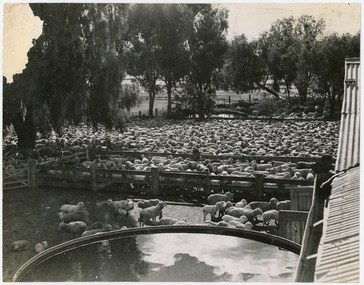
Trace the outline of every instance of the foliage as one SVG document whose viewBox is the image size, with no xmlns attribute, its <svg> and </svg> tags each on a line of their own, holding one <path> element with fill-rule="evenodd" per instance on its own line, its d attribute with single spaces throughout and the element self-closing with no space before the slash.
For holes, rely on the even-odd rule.
<svg viewBox="0 0 364 285">
<path fill-rule="evenodd" d="M 64 124 L 77 124 L 83 121 L 89 122 L 93 124 L 102 123 L 109 127 L 113 125 L 113 114 L 114 102 L 118 101 L 120 108 L 130 108 L 136 104 L 136 97 L 131 97 L 127 100 L 123 100 L 121 82 L 124 76 L 125 68 L 122 55 L 123 47 L 122 37 L 126 28 L 126 14 L 127 4 L 99 4 L 95 3 L 73 4 L 61 4 L 31 3 L 30 6 L 35 16 L 39 16 L 43 23 L 43 34 L 33 42 L 33 46 L 28 53 L 28 64 L 23 72 L 7 90 L 8 95 L 3 96 L 5 101 L 16 95 L 16 103 L 10 102 L 5 104 L 19 111 L 12 110 L 13 118 L 7 118 L 5 122 L 14 124 L 18 137 L 23 132 L 35 133 L 46 120 L 58 133 Z M 23 145 L 33 147 L 35 135 L 25 137 Z M 28 118 L 31 122 L 26 127 L 24 118 Z M 19 138 L 19 144 L 23 141 Z"/>
<path fill-rule="evenodd" d="M 330 106 L 330 110 L 331 116 L 335 116 L 341 109 L 341 104 L 343 99 L 344 89 L 343 85 L 345 73 L 345 57 L 356 57 L 360 56 L 360 34 L 358 33 L 354 36 L 347 34 L 340 36 L 336 34 L 332 34 L 323 38 L 317 45 L 314 63 L 315 73 L 317 77 L 317 86 L 315 91 L 323 96 L 323 101 L 327 100 Z"/>
<path fill-rule="evenodd" d="M 160 77 L 159 61 L 161 53 L 158 35 L 159 31 L 159 18 L 161 15 L 161 11 L 158 5 L 133 4 L 129 9 L 128 24 L 129 29 L 124 38 L 126 42 L 123 53 L 127 63 L 127 73 L 136 78 L 141 86 L 149 93 L 149 114 L 151 118 L 153 115 L 153 107 L 156 94 L 162 90 L 162 86 L 157 81 Z"/>
<path fill-rule="evenodd" d="M 187 41 L 192 32 L 193 26 L 193 14 L 187 5 L 179 4 L 165 4 L 160 6 L 160 8 L 163 13 L 159 18 L 159 23 L 158 36 L 161 49 L 161 55 L 159 67 L 162 80 L 164 81 L 168 96 L 167 115 L 171 116 L 172 96 L 172 88 L 176 88 L 176 83 L 180 81 L 188 72 L 190 68 L 190 55 L 187 44 Z"/>
<path fill-rule="evenodd" d="M 261 116 L 271 117 L 275 116 L 280 115 L 286 112 L 287 103 L 285 99 L 275 98 L 269 98 L 267 97 L 261 100 L 260 100 L 255 104 L 251 107 L 253 114 Z"/>
<path fill-rule="evenodd" d="M 195 85 L 190 82 L 187 82 L 182 85 L 182 90 L 177 93 L 174 98 L 174 103 L 172 107 L 172 118 L 184 118 L 190 115 L 194 115 L 198 110 L 197 108 L 203 108 L 204 114 L 209 115 L 213 112 L 215 105 L 216 90 L 212 89 L 207 89 L 209 90 L 203 92 L 202 95 L 204 99 L 203 106 L 197 104 L 199 104 L 198 100 L 198 96 L 199 90 L 197 90 Z"/>
<path fill-rule="evenodd" d="M 205 117 L 205 103 L 210 95 L 212 90 L 219 84 L 215 81 L 220 77 L 217 75 L 223 64 L 223 57 L 228 47 L 226 37 L 228 25 L 227 17 L 228 15 L 227 10 L 216 8 L 209 4 L 201 4 L 194 8 L 195 18 L 194 16 L 193 32 L 188 42 L 189 46 L 191 61 L 191 69 L 188 78 L 189 84 L 194 85 L 192 94 L 197 97 L 197 107 L 200 120 Z M 192 91 L 190 90 L 186 90 L 187 93 Z"/>
<path fill-rule="evenodd" d="M 279 81 L 284 81 L 289 96 L 290 87 L 293 82 L 299 93 L 302 105 L 306 101 L 308 88 L 313 81 L 315 77 L 313 70 L 313 54 L 316 43 L 319 39 L 323 32 L 325 25 L 324 21 L 321 19 L 317 21 L 312 16 L 304 15 L 296 19 L 292 17 L 282 19 L 273 23 L 269 31 L 266 35 L 270 47 L 266 58 L 268 66 L 274 80 L 274 88 L 278 91 Z"/>
</svg>

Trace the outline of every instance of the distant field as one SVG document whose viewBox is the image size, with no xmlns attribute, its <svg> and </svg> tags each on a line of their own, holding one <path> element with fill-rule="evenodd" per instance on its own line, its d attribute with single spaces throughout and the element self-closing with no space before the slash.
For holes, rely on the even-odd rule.
<svg viewBox="0 0 364 285">
<path fill-rule="evenodd" d="M 240 100 L 249 101 L 249 94 L 252 100 L 256 100 L 262 98 L 262 92 L 257 92 L 238 94 L 234 92 L 221 91 L 217 91 L 217 94 L 215 102 L 219 104 L 229 103 L 229 95 L 232 103 L 236 102 Z M 131 109 L 130 115 L 138 115 L 139 111 L 141 111 L 143 115 L 147 115 L 149 108 L 149 100 L 148 93 L 144 92 L 141 92 L 141 104 L 137 107 Z M 156 96 L 154 103 L 154 113 L 156 108 L 159 112 L 157 113 L 162 114 L 167 112 L 167 93 L 161 93 Z"/>
</svg>

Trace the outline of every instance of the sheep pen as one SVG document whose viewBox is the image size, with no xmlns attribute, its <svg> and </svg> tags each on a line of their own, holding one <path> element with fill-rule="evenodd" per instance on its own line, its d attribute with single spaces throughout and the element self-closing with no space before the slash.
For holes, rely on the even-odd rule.
<svg viewBox="0 0 364 285">
<path fill-rule="evenodd" d="M 135 202 L 135 208 L 127 216 L 117 215 L 113 216 L 112 213 L 106 213 L 104 209 L 96 209 L 96 204 L 112 199 L 114 201 L 125 200 L 130 197 L 124 196 L 119 192 L 99 192 L 95 193 L 89 190 L 77 189 L 47 188 L 26 188 L 3 192 L 3 282 L 11 282 L 13 277 L 16 272 L 24 263 L 37 254 L 34 250 L 34 246 L 43 241 L 47 241 L 49 248 L 59 244 L 70 240 L 71 236 L 67 233 L 58 232 L 57 227 L 61 221 L 58 212 L 61 206 L 65 204 L 71 204 L 76 205 L 79 201 L 83 201 L 89 212 L 92 223 L 95 215 L 103 223 L 111 220 L 112 224 L 119 223 L 119 225 L 125 224 L 127 228 L 135 226 L 140 209 Z M 186 220 L 191 224 L 202 224 L 202 207 L 193 207 L 178 205 L 169 205 L 163 209 L 163 216 L 180 220 L 181 219 Z M 13 251 L 12 242 L 21 240 L 26 240 L 30 245 L 19 251 Z"/>
<path fill-rule="evenodd" d="M 50 155 L 43 155 L 46 144 L 61 150 L 71 156 L 76 155 L 73 160 L 67 162 L 71 165 L 83 166 L 86 170 L 92 161 L 80 161 L 76 154 L 87 150 L 88 143 L 95 143 L 96 147 L 115 150 L 182 154 L 190 154 L 196 147 L 203 153 L 214 155 L 260 155 L 293 156 L 305 158 L 320 155 L 326 152 L 336 153 L 339 126 L 336 122 L 288 123 L 273 123 L 269 125 L 261 122 L 213 121 L 209 122 L 190 122 L 159 126 L 145 126 L 136 124 L 122 134 L 114 133 L 101 130 L 94 132 L 86 128 L 69 128 L 64 138 L 47 138 L 37 137 L 36 151 L 40 155 L 37 159 L 38 163 L 56 163 L 56 158 Z M 9 282 L 19 267 L 35 255 L 34 246 L 43 241 L 47 241 L 49 247 L 68 241 L 71 235 L 57 232 L 57 226 L 61 221 L 57 212 L 64 205 L 76 206 L 81 200 L 90 214 L 91 222 L 109 223 L 113 228 L 122 226 L 131 227 L 137 226 L 138 215 L 141 210 L 136 201 L 131 211 L 122 209 L 115 212 L 107 205 L 103 204 L 96 210 L 96 205 L 108 200 L 117 201 L 140 198 L 142 200 L 146 197 L 142 194 L 137 197 L 124 194 L 105 191 L 94 192 L 89 189 L 81 189 L 40 187 L 3 191 L 3 282 Z M 178 157 L 166 158 L 160 162 L 145 158 L 134 158 L 129 161 L 124 158 L 101 158 L 96 162 L 105 170 L 124 170 L 147 171 L 153 162 L 166 171 L 209 171 L 211 175 L 218 175 L 250 177 L 254 171 L 280 177 L 305 176 L 311 176 L 307 166 L 295 167 L 277 162 L 273 163 L 238 162 L 227 159 L 215 162 L 205 158 L 199 162 Z M 176 195 L 173 197 L 149 197 L 167 201 L 168 207 L 163 208 L 163 216 L 173 219 L 182 220 L 190 224 L 203 224 L 202 207 L 192 207 L 168 204 L 169 198 L 179 202 L 189 198 Z M 3 161 L 3 168 L 11 172 L 27 165 L 25 155 L 20 153 L 13 153 L 11 157 L 6 156 Z M 12 243 L 18 240 L 26 240 L 30 242 L 30 249 L 14 252 L 11 248 Z M 246 193 L 235 193 L 234 202 L 247 198 Z M 67 139 L 68 149 L 62 149 L 58 143 Z M 5 147 L 15 141 L 5 137 L 3 143 Z M 90 175 L 90 173 L 80 171 L 78 176 Z M 179 180 L 180 185 L 187 182 Z M 232 181 L 239 187 L 238 181 Z M 207 203 L 206 199 L 198 203 Z M 111 138 L 107 143 L 106 137 Z M 162 179 L 170 179 L 166 176 Z M 283 197 L 277 197 L 279 201 Z"/>
</svg>

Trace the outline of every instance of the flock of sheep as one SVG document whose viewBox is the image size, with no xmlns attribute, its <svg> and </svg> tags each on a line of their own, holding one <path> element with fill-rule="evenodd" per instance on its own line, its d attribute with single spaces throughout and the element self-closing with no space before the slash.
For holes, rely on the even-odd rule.
<svg viewBox="0 0 364 285">
<path fill-rule="evenodd" d="M 265 225 L 269 225 L 272 220 L 278 226 L 279 214 L 279 210 L 286 210 L 290 209 L 290 200 L 280 201 L 273 197 L 269 202 L 260 201 L 253 201 L 249 203 L 244 199 L 236 203 L 232 202 L 233 198 L 233 193 L 227 192 L 220 194 L 211 194 L 207 199 L 208 204 L 202 207 L 203 221 L 203 225 L 229 227 L 252 230 L 254 225 L 261 222 Z M 122 230 L 128 228 L 125 224 L 121 223 L 115 224 L 108 223 L 110 217 L 101 221 L 92 221 L 83 201 L 75 205 L 66 204 L 60 207 L 59 216 L 61 220 L 58 226 L 58 230 L 71 234 L 72 238 L 91 235 L 113 230 Z M 150 199 L 137 201 L 138 213 L 138 225 L 135 223 L 132 227 L 138 226 L 173 225 L 191 225 L 187 220 L 168 217 L 163 217 L 163 210 L 167 205 L 167 203 L 158 199 Z M 134 208 L 134 203 L 131 199 L 116 201 L 109 199 L 97 204 L 98 208 L 103 207 L 108 210 L 103 212 L 112 216 L 126 217 L 131 215 L 130 213 Z M 210 215 L 210 220 L 205 219 Z M 259 221 L 258 217 L 262 218 Z"/>
</svg>

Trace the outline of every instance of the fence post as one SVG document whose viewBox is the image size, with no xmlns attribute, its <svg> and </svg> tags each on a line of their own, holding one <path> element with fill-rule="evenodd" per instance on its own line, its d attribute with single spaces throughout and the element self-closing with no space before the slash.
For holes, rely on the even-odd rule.
<svg viewBox="0 0 364 285">
<path fill-rule="evenodd" d="M 160 193 L 160 189 L 159 172 L 159 168 L 155 166 L 151 168 L 151 173 L 152 191 L 153 195 L 159 195 Z"/>
<path fill-rule="evenodd" d="M 139 118 L 141 121 L 142 117 L 142 113 L 143 112 L 139 111 Z"/>
<path fill-rule="evenodd" d="M 37 164 L 35 160 L 30 160 L 28 164 L 28 187 L 31 188 L 35 188 L 37 186 L 37 182 L 36 169 Z"/>
<path fill-rule="evenodd" d="M 256 174 L 255 179 L 255 188 L 256 198 L 257 200 L 261 200 L 263 198 L 264 190 L 264 185 L 263 181 L 264 177 L 263 174 Z"/>
<path fill-rule="evenodd" d="M 155 111 L 155 116 L 158 117 L 158 108 L 156 108 Z"/>
<path fill-rule="evenodd" d="M 96 173 L 97 166 L 94 162 L 94 164 L 91 164 L 90 169 L 91 186 L 91 189 L 96 192 L 97 191 L 97 187 L 96 178 L 97 180 Z"/>
<path fill-rule="evenodd" d="M 206 175 L 205 185 L 205 189 L 204 190 L 206 195 L 210 195 L 211 193 L 211 181 L 210 172 L 211 171 L 207 170 Z"/>
</svg>

